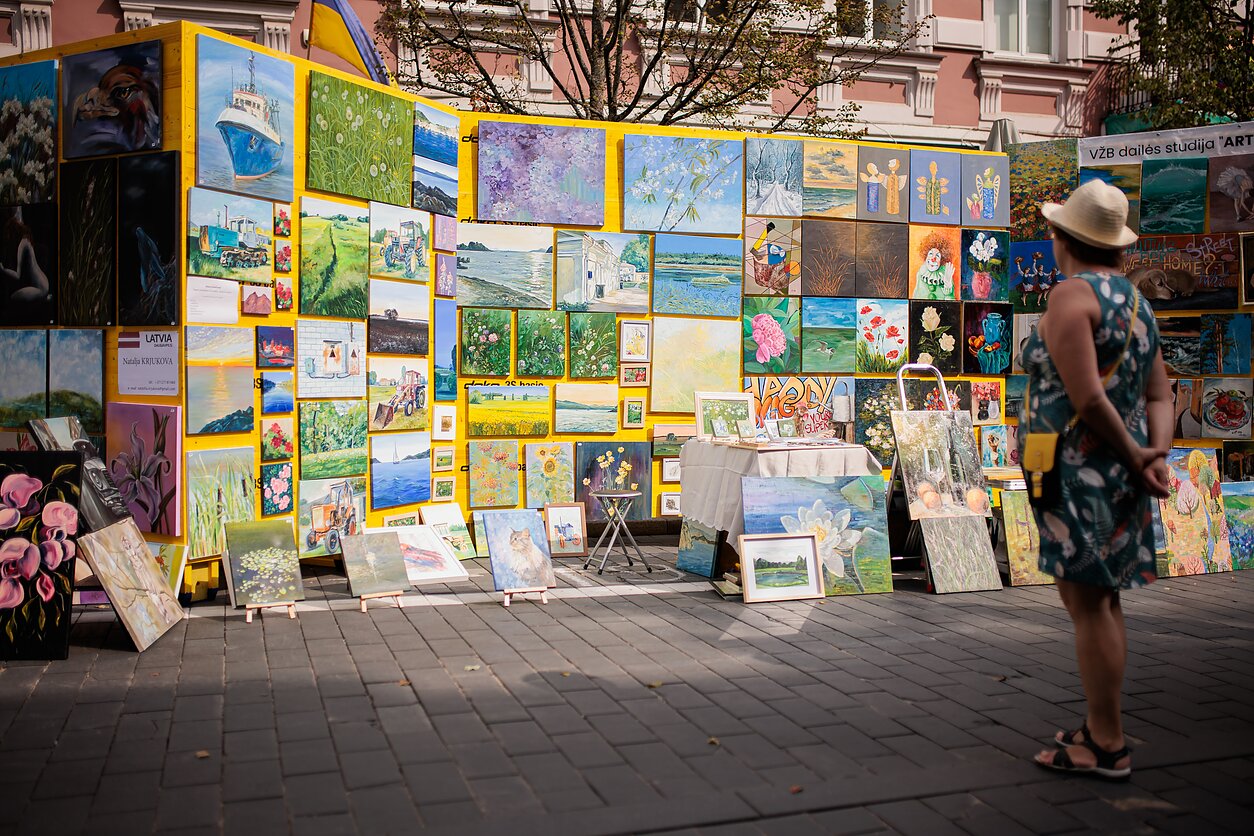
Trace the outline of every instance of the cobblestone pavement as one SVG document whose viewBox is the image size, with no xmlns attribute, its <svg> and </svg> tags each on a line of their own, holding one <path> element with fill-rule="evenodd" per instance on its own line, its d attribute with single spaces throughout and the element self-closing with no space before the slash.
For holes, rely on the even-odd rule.
<svg viewBox="0 0 1254 836">
<path fill-rule="evenodd" d="M 484 594 L 418 596 L 404 610 L 376 603 L 367 614 L 335 605 L 334 580 L 316 578 L 297 621 L 270 612 L 252 625 L 216 606 L 203 607 L 144 654 L 136 654 L 110 613 L 85 613 L 75 626 L 70 660 L 49 664 L 14 664 L 0 670 L 0 834 L 319 833 L 593 834 L 650 832 L 784 834 L 1254 833 L 1254 572 L 1165 581 L 1125 597 L 1131 653 L 1127 687 L 1128 732 L 1135 746 L 1133 781 L 1118 785 L 1052 776 L 1027 760 L 1058 727 L 1075 725 L 1082 705 L 1068 622 L 1051 588 L 933 597 L 908 580 L 894 594 L 746 607 L 665 569 L 640 584 L 580 574 L 564 569 L 562 597 L 504 608 Z M 647 553 L 671 561 L 674 547 L 654 543 Z"/>
</svg>

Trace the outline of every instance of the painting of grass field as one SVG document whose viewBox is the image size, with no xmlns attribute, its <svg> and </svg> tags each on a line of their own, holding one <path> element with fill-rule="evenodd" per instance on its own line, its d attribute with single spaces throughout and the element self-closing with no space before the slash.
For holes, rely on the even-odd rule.
<svg viewBox="0 0 1254 836">
<path fill-rule="evenodd" d="M 383 92 L 315 71 L 310 74 L 309 95 L 309 128 L 307 186 L 311 189 L 397 205 L 409 205 L 411 198 L 411 158 L 413 147 L 413 111 L 410 102 Z"/>
<path fill-rule="evenodd" d="M 188 527 L 189 560 L 220 555 L 225 546 L 223 527 L 226 522 L 248 521 L 256 519 L 254 453 L 251 447 L 191 451 L 187 453 Z"/>
<path fill-rule="evenodd" d="M 393 430 L 425 430 L 429 427 L 428 386 L 425 363 L 409 358 L 370 357 L 368 361 L 367 390 L 370 431 Z"/>
<path fill-rule="evenodd" d="M 363 401 L 304 401 L 299 404 L 299 432 L 300 470 L 302 479 L 321 479 L 364 474 L 367 469 L 367 404 Z"/>
<path fill-rule="evenodd" d="M 304 197 L 301 202 L 299 287 L 300 291 L 299 313 L 365 320 L 368 310 L 369 214 L 364 208 L 333 201 Z"/>
<path fill-rule="evenodd" d="M 467 435 L 473 437 L 496 436 L 544 436 L 549 434 L 551 427 L 551 405 L 549 387 L 542 385 L 525 385 L 505 386 L 484 385 L 468 387 L 467 402 L 468 425 Z"/>
</svg>

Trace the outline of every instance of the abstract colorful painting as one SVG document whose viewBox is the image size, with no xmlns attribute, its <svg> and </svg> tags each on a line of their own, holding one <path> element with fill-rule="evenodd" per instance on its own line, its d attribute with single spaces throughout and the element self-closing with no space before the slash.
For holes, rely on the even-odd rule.
<svg viewBox="0 0 1254 836">
<path fill-rule="evenodd" d="M 963 153 L 961 159 L 962 225 L 970 227 L 1007 227 L 1010 223 L 1010 203 L 1009 192 L 1010 182 L 1008 158 L 1003 155 Z"/>
<path fill-rule="evenodd" d="M 1004 491 L 1000 493 L 1003 523 L 1005 533 L 1010 583 L 1012 587 L 1055 583 L 1055 577 L 1039 570 L 1039 553 L 1040 541 L 1038 528 L 1025 491 Z"/>
<path fill-rule="evenodd" d="M 109 404 L 105 456 L 110 474 L 141 531 L 178 537 L 181 533 L 181 514 L 180 491 L 183 461 L 181 443 L 181 406 L 115 402 Z"/>
<path fill-rule="evenodd" d="M 48 60 L 0 67 L 0 134 L 9 138 L 9 147 L 0 162 L 0 205 L 12 206 L 55 202 L 57 197 L 57 99 L 57 62 Z"/>
<path fill-rule="evenodd" d="M 574 501 L 574 445 L 569 442 L 547 442 L 524 445 L 525 471 L 525 488 L 526 508 L 543 508 L 546 504 L 570 502 Z"/>
<path fill-rule="evenodd" d="M 801 369 L 805 372 L 853 372 L 855 365 L 855 350 L 857 335 L 857 299 L 806 297 L 801 300 Z"/>
<path fill-rule="evenodd" d="M 1049 226 L 1040 213 L 1041 204 L 1048 201 L 1061 203 L 1077 187 L 1079 177 L 1077 141 L 1074 137 L 1046 141 L 1011 144 L 1008 149 L 1010 180 L 1011 233 L 1015 241 L 1045 241 L 1049 235 Z"/>
<path fill-rule="evenodd" d="M 927 556 L 927 565 L 933 588 L 938 594 L 1000 590 L 1002 586 L 993 551 L 987 521 L 981 517 L 959 517 L 947 519 L 924 518 L 920 523 Z"/>
<path fill-rule="evenodd" d="M 857 223 L 845 221 L 807 220 L 802 223 L 801 294 L 807 296 L 854 296 L 857 248 Z"/>
<path fill-rule="evenodd" d="M 634 501 L 624 519 L 631 521 L 650 519 L 652 515 L 651 501 L 652 493 L 652 465 L 650 444 L 646 442 L 620 442 L 606 441 L 581 441 L 576 444 L 575 500 L 585 503 L 587 521 L 592 522 L 604 522 L 607 518 L 602 502 L 591 495 L 598 491 L 621 490 L 641 491 L 642 496 Z"/>
<path fill-rule="evenodd" d="M 618 373 L 617 344 L 617 327 L 615 314 L 605 312 L 571 312 L 569 318 L 570 377 L 583 379 L 616 378 Z"/>
<path fill-rule="evenodd" d="M 397 205 L 408 205 L 412 194 L 411 173 L 413 146 L 411 102 L 400 97 L 313 70 L 309 78 L 307 184 L 308 189 Z"/>
<path fill-rule="evenodd" d="M 911 519 L 971 516 L 985 517 L 991 513 L 973 427 L 969 413 L 953 411 L 903 411 L 898 408 L 891 411 L 891 423 Z"/>
<path fill-rule="evenodd" d="M 817 534 L 824 591 L 828 595 L 891 592 L 892 586 L 884 482 L 880 474 L 865 476 L 817 477 L 741 477 L 746 533 Z"/>
<path fill-rule="evenodd" d="M 462 331 L 461 344 L 461 371 L 462 375 L 502 377 L 510 375 L 510 346 L 512 342 L 512 312 L 508 310 L 467 308 L 462 311 L 461 324 Z"/>
<path fill-rule="evenodd" d="M 566 314 L 556 311 L 519 310 L 515 352 L 515 373 L 520 377 L 560 377 L 566 374 L 567 323 Z"/>
<path fill-rule="evenodd" d="M 457 302 L 460 307 L 486 306 L 548 309 L 553 307 L 553 232 L 551 228 L 532 226 L 458 223 L 457 277 Z"/>
<path fill-rule="evenodd" d="M 1017 313 L 1044 313 L 1049 290 L 1066 278 L 1057 267 L 1053 252 L 1052 240 L 1036 241 L 1016 241 L 1010 245 L 1009 285 L 1010 289 L 1009 298 Z"/>
<path fill-rule="evenodd" d="M 1201 401 L 1202 436 L 1206 438 L 1251 439 L 1251 416 L 1254 411 L 1254 380 L 1247 378 L 1208 378 L 1203 379 Z"/>
<path fill-rule="evenodd" d="M 494 587 L 497 591 L 552 588 L 556 585 L 546 530 L 540 511 L 528 510 L 496 511 L 485 513 L 483 517 Z"/>
<path fill-rule="evenodd" d="M 719 547 L 725 537 L 725 532 L 715 530 L 711 527 L 702 524 L 690 517 L 684 517 L 681 523 L 677 563 L 677 570 L 709 578 L 713 576 Z"/>
<path fill-rule="evenodd" d="M 222 527 L 225 522 L 252 520 L 256 518 L 255 493 L 254 449 L 249 447 L 207 450 L 192 450 L 187 453 L 187 486 L 189 560 L 219 555 L 224 547 Z"/>
<path fill-rule="evenodd" d="M 745 218 L 744 231 L 744 295 L 786 296 L 799 294 L 801 288 L 802 242 L 802 222 L 794 219 Z"/>
<path fill-rule="evenodd" d="M 742 325 L 735 321 L 677 318 L 668 317 L 653 320 L 653 357 L 671 358 L 670 362 L 655 364 L 649 409 L 651 413 L 692 413 L 695 405 L 692 393 L 699 391 L 733 392 L 741 389 L 741 352 L 736 349 L 743 341 Z"/>
<path fill-rule="evenodd" d="M 1008 233 L 988 230 L 963 229 L 961 235 L 961 250 L 960 263 L 961 282 L 960 295 L 963 300 L 1004 302 L 1009 300 L 1009 274 L 1010 246 Z"/>
<path fill-rule="evenodd" d="M 370 279 L 370 302 L 367 333 L 367 350 L 371 353 L 426 356 L 429 350 L 430 331 L 429 326 L 430 292 L 426 284 Z"/>
<path fill-rule="evenodd" d="M 746 374 L 776 374 L 801 372 L 800 334 L 801 320 L 799 300 L 795 298 L 779 298 L 749 296 L 744 299 L 742 322 L 743 366 Z"/>
<path fill-rule="evenodd" d="M 242 607 L 301 601 L 304 596 L 298 552 L 291 519 L 282 519 L 226 523 L 225 530 L 227 547 L 226 568 L 231 575 L 229 589 L 234 607 Z"/>
<path fill-rule="evenodd" d="M 927 149 L 911 149 L 910 154 L 910 169 L 912 181 L 910 192 L 910 223 L 915 224 L 961 224 L 962 201 L 961 154 Z"/>
<path fill-rule="evenodd" d="M 300 199 L 300 232 L 299 313 L 353 319 L 365 319 L 368 313 L 369 213 L 367 209 L 349 204 L 305 196 Z"/>
<path fill-rule="evenodd" d="M 366 519 L 366 479 L 361 476 L 341 479 L 301 480 L 298 486 L 298 547 L 302 558 L 341 554 L 343 537 L 363 533 Z"/>
<path fill-rule="evenodd" d="M 261 465 L 262 516 L 270 516 L 292 513 L 295 504 L 293 487 L 294 483 L 293 466 L 291 462 L 267 464 Z"/>
<path fill-rule="evenodd" d="M 910 243 L 909 253 L 910 265 L 910 297 L 915 299 L 948 300 L 958 299 L 960 278 L 956 267 L 961 254 L 961 233 L 959 229 L 947 227 L 932 227 L 913 224 L 909 227 Z"/>
<path fill-rule="evenodd" d="M 370 502 L 372 511 L 430 501 L 431 497 L 431 440 L 428 432 L 411 432 L 372 436 L 370 440 L 370 479 L 371 491 Z"/>
<path fill-rule="evenodd" d="M 426 430 L 429 424 L 428 387 L 425 371 L 425 362 L 407 358 L 370 357 L 368 361 L 367 386 L 370 431 L 397 430 Z"/>
<path fill-rule="evenodd" d="M 255 343 L 251 328 L 208 326 L 186 326 L 187 433 L 191 435 L 240 432 L 251 432 L 254 428 L 254 400 L 253 387 Z"/>
<path fill-rule="evenodd" d="M 64 194 L 78 196 L 60 204 L 60 225 L 59 284 L 56 296 L 59 324 L 66 326 L 103 326 L 115 324 L 116 315 L 117 273 L 117 167 L 114 158 L 64 163 L 60 168 L 61 188 Z"/>
<path fill-rule="evenodd" d="M 855 371 L 865 373 L 894 373 L 907 361 L 909 332 L 909 304 L 906 300 L 861 299 L 857 301 L 859 335 L 857 339 Z"/>
<path fill-rule="evenodd" d="M 741 242 L 735 239 L 673 234 L 659 234 L 654 237 L 652 288 L 653 313 L 666 314 L 689 314 L 720 317 L 734 317 L 740 314 L 742 285 L 741 276 L 743 257 Z"/>
<path fill-rule="evenodd" d="M 416 101 L 413 106 L 412 206 L 435 213 L 442 217 L 456 218 L 457 213 L 458 187 L 458 156 L 460 141 L 460 120 L 456 113 Z M 442 246 L 437 234 L 436 249 L 452 250 L 454 245 Z"/>
<path fill-rule="evenodd" d="M 835 438 L 853 441 L 853 408 L 854 378 L 823 375 L 816 377 L 753 377 L 744 379 L 744 390 L 754 395 L 754 419 L 756 424 L 764 425 L 766 421 L 792 418 L 801 434 L 808 437 Z"/>
<path fill-rule="evenodd" d="M 369 274 L 374 277 L 424 282 L 429 278 L 430 217 L 428 213 L 371 201 L 369 208 Z"/>
<path fill-rule="evenodd" d="M 969 374 L 999 375 L 1010 373 L 1013 318 L 1013 306 L 1007 303 L 989 303 L 963 302 L 963 371 Z"/>
<path fill-rule="evenodd" d="M 457 356 L 458 324 L 456 303 L 452 300 L 434 299 L 433 345 L 432 356 L 434 364 L 434 400 L 444 402 L 456 401 L 457 395 Z"/>
<path fill-rule="evenodd" d="M 1142 168 L 1138 162 L 1131 164 L 1116 164 L 1092 166 L 1086 166 L 1079 169 L 1079 185 L 1094 180 L 1100 180 L 1123 191 L 1128 200 L 1128 217 L 1125 225 L 1135 232 L 1139 230 Z M 1217 231 L 1213 215 L 1212 216 L 1211 229 Z"/>
<path fill-rule="evenodd" d="M 547 436 L 553 427 L 550 419 L 552 404 L 549 387 L 545 385 L 469 385 L 466 396 L 467 426 L 466 431 L 467 437 L 506 436 Z"/>
<path fill-rule="evenodd" d="M 630 231 L 682 232 L 735 235 L 741 230 L 743 211 L 743 143 L 738 140 L 626 134 L 623 147 L 623 228 Z"/>
<path fill-rule="evenodd" d="M 618 387 L 613 384 L 558 383 L 554 387 L 554 431 L 558 433 L 612 433 L 617 431 L 618 399 Z"/>
<path fill-rule="evenodd" d="M 260 284 L 272 283 L 272 204 L 263 200 L 193 187 L 188 193 L 187 239 L 186 244 L 188 274 Z M 302 259 L 306 257 L 305 237 L 302 233 Z"/>
<path fill-rule="evenodd" d="M 961 373 L 963 353 L 962 338 L 962 304 L 954 301 L 927 301 L 911 300 L 909 304 L 909 354 L 910 362 L 930 364 L 947 377 Z"/>
<path fill-rule="evenodd" d="M 161 570 L 132 518 L 126 519 L 105 528 L 82 534 L 78 541 L 78 546 L 133 641 L 137 651 L 143 652 L 185 617 L 171 589 L 168 579 Z"/>
<path fill-rule="evenodd" d="M 360 322 L 346 322 L 330 320 L 297 319 L 297 395 L 301 398 L 361 398 L 366 396 L 366 351 L 365 326 Z"/>
<path fill-rule="evenodd" d="M 909 265 L 910 231 L 907 226 L 896 224 L 859 222 L 856 233 L 855 292 L 858 297 L 901 299 L 907 298 L 909 294 Z"/>
<path fill-rule="evenodd" d="M 182 233 L 179 224 L 180 185 L 179 152 L 168 152 L 122 157 L 118 159 L 118 225 L 119 324 L 127 326 L 177 325 L 179 317 L 179 238 Z"/>
<path fill-rule="evenodd" d="M 367 402 L 362 400 L 305 400 L 298 406 L 300 469 L 302 479 L 322 479 L 365 474 L 367 469 Z"/>
<path fill-rule="evenodd" d="M 857 215 L 858 220 L 873 220 L 903 223 L 908 221 L 910 170 L 909 153 L 903 149 L 880 148 L 873 146 L 860 146 L 858 150 L 858 161 L 859 165 Z"/>
<path fill-rule="evenodd" d="M 376 595 L 391 592 L 406 592 L 411 586 L 408 577 L 399 539 L 395 531 L 379 531 L 344 538 L 342 548 L 345 570 L 353 596 Z"/>
<path fill-rule="evenodd" d="M 803 212 L 807 216 L 815 216 L 853 219 L 856 215 L 858 200 L 858 145 L 821 140 L 804 140 Z"/>
<path fill-rule="evenodd" d="M 1166 535 L 1166 551 L 1158 557 L 1157 573 L 1161 578 L 1231 571 L 1234 567 L 1215 451 L 1210 449 L 1173 448 L 1167 456 L 1169 496 L 1159 500 L 1159 509 Z"/>
<path fill-rule="evenodd" d="M 802 141 L 749 136 L 745 141 L 745 213 L 749 215 L 796 217 L 802 214 L 802 197 L 804 156 Z"/>
<path fill-rule="evenodd" d="M 602 226 L 605 218 L 605 163 L 606 133 L 604 129 L 530 123 L 483 120 L 478 123 L 478 160 L 477 217 L 483 220 L 562 225 Z"/>
<path fill-rule="evenodd" d="M 104 333 L 99 330 L 53 329 L 48 332 L 47 351 L 48 375 L 48 405 L 47 416 L 51 418 L 70 416 L 76 416 L 87 433 L 104 434 Z"/>
<path fill-rule="evenodd" d="M 197 184 L 289 203 L 293 199 L 295 132 L 295 71 L 293 63 L 205 35 L 197 36 L 196 71 Z"/>
<path fill-rule="evenodd" d="M 519 496 L 518 481 L 519 466 L 518 459 L 518 442 L 511 440 L 477 440 L 468 443 L 469 483 L 469 503 L 471 507 L 512 507 L 517 505 Z"/>
<path fill-rule="evenodd" d="M 1251 371 L 1251 314 L 1220 313 L 1216 314 L 1203 314 L 1200 318 L 1200 374 L 1248 375 Z"/>
<path fill-rule="evenodd" d="M 1141 182 L 1140 231 L 1141 235 L 1162 235 L 1203 233 L 1207 206 L 1208 159 L 1200 158 L 1147 159 L 1142 162 Z"/>
<path fill-rule="evenodd" d="M 1228 531 L 1234 570 L 1254 569 L 1254 482 L 1226 482 L 1221 485 L 1221 491 Z"/>
<path fill-rule="evenodd" d="M 87 52 L 66 55 L 61 61 L 61 111 L 63 158 L 68 159 L 126 153 L 160 148 L 162 143 L 162 44 L 160 40 L 151 40 Z"/>
<path fill-rule="evenodd" d="M 1254 231 L 1254 154 L 1211 157 L 1209 163 L 1209 231 L 1216 232 Z"/>
</svg>

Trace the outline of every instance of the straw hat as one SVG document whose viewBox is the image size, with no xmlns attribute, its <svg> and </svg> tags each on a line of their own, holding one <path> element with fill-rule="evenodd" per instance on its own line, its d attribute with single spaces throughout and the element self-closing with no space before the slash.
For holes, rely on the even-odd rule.
<svg viewBox="0 0 1254 836">
<path fill-rule="evenodd" d="M 1099 179 L 1093 179 L 1075 189 L 1063 204 L 1048 202 L 1041 205 L 1041 213 L 1049 223 L 1081 241 L 1097 247 L 1109 249 L 1122 249 L 1136 242 L 1139 236 L 1126 226 L 1128 211 L 1128 200 L 1121 190 Z"/>
</svg>

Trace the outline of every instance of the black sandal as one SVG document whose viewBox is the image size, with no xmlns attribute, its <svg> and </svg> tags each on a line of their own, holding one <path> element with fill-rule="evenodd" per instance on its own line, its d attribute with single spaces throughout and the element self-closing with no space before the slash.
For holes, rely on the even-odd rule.
<svg viewBox="0 0 1254 836">
<path fill-rule="evenodd" d="M 1071 731 L 1060 731 L 1055 734 L 1054 741 L 1056 747 L 1063 749 L 1072 746 L 1083 745 L 1083 741 L 1077 740 L 1077 735 L 1083 735 L 1084 740 L 1091 740 L 1092 736 L 1087 727 L 1087 721 L 1079 729 Z"/>
<path fill-rule="evenodd" d="M 1126 745 L 1117 751 L 1111 752 L 1103 749 L 1091 740 L 1087 739 L 1077 745 L 1087 749 L 1094 754 L 1097 763 L 1091 767 L 1081 767 L 1074 764 L 1065 748 L 1057 750 L 1049 762 L 1034 760 L 1041 767 L 1055 771 L 1097 777 L 1114 781 L 1123 781 L 1128 779 L 1132 772 L 1131 766 L 1117 767 L 1118 762 L 1132 753 Z"/>
</svg>

